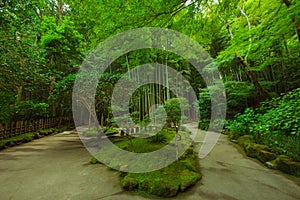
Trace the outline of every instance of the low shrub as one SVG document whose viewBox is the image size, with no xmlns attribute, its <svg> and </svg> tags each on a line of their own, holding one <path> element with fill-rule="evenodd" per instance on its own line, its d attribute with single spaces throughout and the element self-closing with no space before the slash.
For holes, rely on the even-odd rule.
<svg viewBox="0 0 300 200">
<path fill-rule="evenodd" d="M 208 119 L 203 119 L 199 121 L 198 124 L 198 128 L 202 130 L 208 130 L 210 122 L 210 120 Z"/>
<path fill-rule="evenodd" d="M 150 141 L 153 143 L 165 143 L 167 139 L 165 135 L 164 134 L 159 132 L 160 133 L 155 134 L 154 136 L 150 137 Z"/>
</svg>

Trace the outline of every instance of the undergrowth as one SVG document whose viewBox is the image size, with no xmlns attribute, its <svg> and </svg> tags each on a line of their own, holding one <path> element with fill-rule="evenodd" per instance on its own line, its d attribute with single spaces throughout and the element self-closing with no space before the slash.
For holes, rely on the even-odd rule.
<svg viewBox="0 0 300 200">
<path fill-rule="evenodd" d="M 229 137 L 232 139 L 236 139 L 244 135 L 252 135 L 256 143 L 270 146 L 271 151 L 277 154 L 283 154 L 288 156 L 297 161 L 300 161 L 300 92 L 300 88 L 299 88 L 284 95 L 262 103 L 257 109 L 248 108 L 241 114 L 237 114 L 233 120 L 228 123 L 227 127 L 230 131 Z"/>
</svg>

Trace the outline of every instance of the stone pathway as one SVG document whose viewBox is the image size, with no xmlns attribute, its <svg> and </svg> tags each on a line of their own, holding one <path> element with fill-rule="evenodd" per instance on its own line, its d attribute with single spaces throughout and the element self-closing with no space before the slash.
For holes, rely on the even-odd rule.
<svg viewBox="0 0 300 200">
<path fill-rule="evenodd" d="M 78 199 L 95 200 L 99 199 L 110 200 L 129 200 L 150 199 L 145 197 L 122 191 L 120 184 L 119 178 L 117 173 L 109 170 L 103 165 L 94 165 L 88 164 L 91 156 L 83 146 L 76 133 L 66 132 L 65 133 L 47 137 L 19 146 L 0 151 L 0 200 L 22 200 L 27 199 L 34 200 L 38 199 L 47 200 L 57 199 L 61 200 Z M 241 200 L 255 199 L 272 200 L 295 200 L 300 199 L 300 179 L 285 175 L 278 171 L 267 169 L 255 160 L 250 159 L 246 157 L 241 153 L 227 140 L 226 136 L 222 135 L 211 153 L 203 159 L 199 160 L 203 177 L 199 183 L 188 191 L 171 199 L 202 200 L 216 199 Z M 201 137 L 196 140 L 198 149 L 201 144 Z M 189 129 L 196 128 L 196 125 L 190 125 Z"/>
</svg>

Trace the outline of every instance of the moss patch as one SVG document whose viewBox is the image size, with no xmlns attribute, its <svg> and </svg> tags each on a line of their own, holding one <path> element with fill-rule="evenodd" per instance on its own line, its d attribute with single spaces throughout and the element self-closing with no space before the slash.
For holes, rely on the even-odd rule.
<svg viewBox="0 0 300 200">
<path fill-rule="evenodd" d="M 90 161 L 90 164 L 102 164 L 97 158 L 93 157 L 92 157 Z"/>
<path fill-rule="evenodd" d="M 197 183 L 201 179 L 201 175 L 198 171 L 198 163 L 192 146 L 191 145 L 179 159 L 170 165 L 162 169 L 146 173 L 126 173 L 122 172 L 120 173 L 121 179 L 121 184 L 124 190 L 131 191 L 148 196 L 148 195 L 152 196 L 169 197 L 175 196 L 178 192 L 182 192 Z M 175 136 L 175 129 L 168 128 L 160 131 L 159 136 L 153 136 L 149 138 L 134 138 L 115 136 L 110 136 L 109 139 L 119 148 L 130 152 L 141 153 L 145 153 L 155 151 L 164 147 L 172 149 L 176 148 L 170 145 L 167 147 L 166 146 Z M 121 166 L 117 158 L 114 158 L 115 152 L 105 150 L 105 149 L 101 149 L 95 157 L 99 154 L 99 158 L 109 162 L 109 165 L 114 168 L 126 171 L 128 166 L 127 165 Z M 179 131 L 182 141 L 186 141 L 190 140 L 189 133 L 188 131 L 183 130 Z M 129 165 L 144 167 L 138 161 L 127 159 Z M 95 158 L 92 158 L 91 162 L 96 164 Z M 162 160 L 163 159 L 159 158 L 156 160 Z M 174 151 L 169 151 L 173 153 Z M 171 156 L 175 156 L 175 154 Z"/>
<path fill-rule="evenodd" d="M 296 176 L 300 176 L 300 163 L 292 160 L 289 157 L 285 156 L 280 156 L 273 162 L 276 164 L 276 168 L 288 174 L 294 175 Z"/>
<path fill-rule="evenodd" d="M 270 149 L 267 147 L 269 146 L 263 145 L 252 143 L 249 143 L 245 144 L 244 148 L 247 156 L 254 158 L 257 158 L 258 154 L 261 150 L 266 150 Z"/>
<path fill-rule="evenodd" d="M 259 151 L 259 152 L 257 156 L 258 160 L 259 160 L 264 163 L 270 161 L 274 160 L 275 158 L 276 160 L 276 154 L 268 151 L 263 150 Z"/>
<path fill-rule="evenodd" d="M 183 192 L 190 187 L 194 185 L 201 179 L 201 175 L 197 169 L 197 163 L 196 158 L 194 154 L 187 153 L 184 157 L 164 168 L 156 171 L 145 173 L 136 173 L 138 174 L 129 173 L 123 177 L 121 182 L 122 186 L 125 190 L 138 192 L 138 193 L 163 197 L 170 197 L 174 196 L 178 194 L 178 192 Z"/>
<path fill-rule="evenodd" d="M 20 144 L 29 142 L 33 140 L 35 135 L 34 133 L 27 133 L 17 136 L 1 140 L 0 143 L 0 148 L 3 149 L 10 147 L 15 146 Z"/>
<path fill-rule="evenodd" d="M 118 134 L 119 132 L 117 129 L 113 128 L 109 128 L 105 130 L 104 131 L 104 132 L 107 136 L 114 135 Z"/>
<path fill-rule="evenodd" d="M 300 176 L 300 162 L 298 162 L 285 155 L 276 155 L 276 153 L 270 151 L 270 149 L 268 146 L 264 145 L 257 144 L 253 142 L 252 136 L 247 135 L 243 135 L 245 136 L 242 136 L 237 139 L 238 143 L 244 150 L 247 156 L 254 158 L 256 158 L 263 163 L 269 168 L 273 169 L 277 169 L 288 174 L 290 174 L 296 176 Z"/>
<path fill-rule="evenodd" d="M 242 136 L 237 139 L 238 143 L 241 147 L 246 148 L 244 147 L 250 143 L 252 143 L 253 139 L 252 140 L 252 136 L 248 135 L 243 135 L 245 136 Z"/>
<path fill-rule="evenodd" d="M 0 149 L 4 149 L 10 147 L 11 147 L 25 143 L 27 143 L 35 139 L 38 139 L 48 135 L 60 133 L 66 130 L 68 130 L 71 128 L 68 126 L 64 126 L 66 127 L 56 128 L 52 128 L 44 130 L 39 130 L 35 132 L 31 132 L 20 135 L 13 137 L 0 140 Z"/>
</svg>

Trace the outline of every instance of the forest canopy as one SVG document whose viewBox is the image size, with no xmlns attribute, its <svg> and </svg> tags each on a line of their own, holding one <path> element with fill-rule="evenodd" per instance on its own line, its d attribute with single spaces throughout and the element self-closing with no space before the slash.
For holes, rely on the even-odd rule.
<svg viewBox="0 0 300 200">
<path fill-rule="evenodd" d="M 1 61 L 0 80 L 0 122 L 4 122 L 49 117 L 72 116 L 71 103 L 72 90 L 78 69 L 85 58 L 100 42 L 123 31 L 141 27 L 158 27 L 172 29 L 184 34 L 197 41 L 201 46 L 207 50 L 217 66 L 225 85 L 228 109 L 227 116 L 231 117 L 248 107 L 255 106 L 262 101 L 289 91 L 299 87 L 300 72 L 299 68 L 300 58 L 300 2 L 296 0 L 162 0 L 143 1 L 133 0 L 126 1 L 116 0 L 112 1 L 102 0 L 35 0 L 31 1 L 15 0 L 0 0 L 0 55 Z M 128 71 L 139 65 L 152 62 L 166 64 L 182 74 L 189 81 L 196 92 L 199 100 L 201 116 L 208 118 L 210 114 L 210 94 L 202 78 L 194 70 L 190 63 L 181 57 L 168 52 L 152 49 L 143 49 L 136 51 L 130 52 L 113 62 L 102 78 L 103 79 L 96 89 L 95 104 L 99 121 L 103 124 L 114 123 L 109 108 L 113 85 Z M 139 121 L 148 120 L 150 107 L 160 101 L 175 97 L 167 93 L 165 88 L 155 85 L 139 88 L 132 100 L 131 113 Z M 152 101 L 148 94 L 152 92 L 156 96 Z"/>
</svg>

